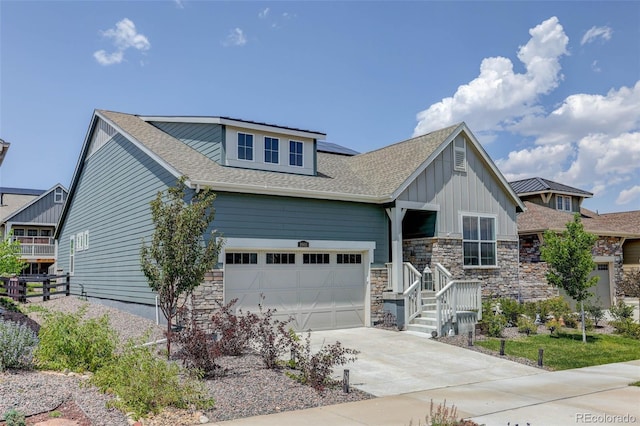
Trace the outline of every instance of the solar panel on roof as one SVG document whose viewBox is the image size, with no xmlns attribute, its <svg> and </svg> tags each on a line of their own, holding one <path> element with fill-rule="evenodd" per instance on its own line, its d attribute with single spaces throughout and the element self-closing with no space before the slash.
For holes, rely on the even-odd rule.
<svg viewBox="0 0 640 426">
<path fill-rule="evenodd" d="M 352 156 L 360 153 L 356 151 L 337 144 L 324 141 L 317 141 L 317 151 L 338 154 Z"/>
</svg>

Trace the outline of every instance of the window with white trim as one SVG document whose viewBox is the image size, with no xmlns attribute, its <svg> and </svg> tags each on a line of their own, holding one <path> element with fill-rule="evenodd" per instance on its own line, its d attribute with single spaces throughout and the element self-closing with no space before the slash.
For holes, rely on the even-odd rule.
<svg viewBox="0 0 640 426">
<path fill-rule="evenodd" d="M 303 167 L 303 143 L 298 141 L 292 141 L 291 139 L 289 146 L 289 165 L 294 166 Z"/>
<path fill-rule="evenodd" d="M 81 251 L 84 250 L 84 236 L 83 232 L 79 232 L 76 236 L 76 243 L 75 241 L 77 251 Z"/>
<path fill-rule="evenodd" d="M 462 219 L 463 231 L 463 254 L 464 266 L 497 266 L 497 245 L 495 229 L 496 218 L 492 217 L 463 215 Z"/>
<path fill-rule="evenodd" d="M 63 203 L 64 199 L 64 193 L 62 189 L 60 188 L 56 188 L 54 194 L 54 203 Z"/>
<path fill-rule="evenodd" d="M 70 237 L 69 256 L 69 271 L 70 275 L 73 275 L 75 266 L 74 262 L 75 254 L 75 235 Z"/>
<path fill-rule="evenodd" d="M 86 230 L 84 232 L 84 243 L 83 241 L 84 250 L 88 250 L 89 248 L 89 232 L 90 231 Z"/>
<path fill-rule="evenodd" d="M 253 135 L 249 134 L 242 133 L 238 133 L 238 142 L 237 147 L 238 151 L 237 156 L 239 160 L 253 161 L 253 151 L 254 147 L 253 142 Z"/>
<path fill-rule="evenodd" d="M 279 139 L 271 137 L 264 137 L 264 162 L 266 163 L 279 164 Z"/>
<path fill-rule="evenodd" d="M 572 210 L 572 200 L 570 196 L 568 196 L 556 195 L 556 209 L 562 211 L 566 211 L 571 212 Z"/>
</svg>

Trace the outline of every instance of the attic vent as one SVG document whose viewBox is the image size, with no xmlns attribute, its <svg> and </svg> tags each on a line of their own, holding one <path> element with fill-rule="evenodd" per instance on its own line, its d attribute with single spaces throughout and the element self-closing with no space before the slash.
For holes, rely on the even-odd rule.
<svg viewBox="0 0 640 426">
<path fill-rule="evenodd" d="M 116 134 L 116 130 L 102 119 L 98 119 L 98 121 L 96 125 L 93 133 L 89 150 L 87 158 L 91 157 L 97 150 L 103 146 Z"/>
<path fill-rule="evenodd" d="M 459 171 L 466 171 L 466 143 L 464 137 L 458 136 L 454 141 L 454 170 Z"/>
</svg>

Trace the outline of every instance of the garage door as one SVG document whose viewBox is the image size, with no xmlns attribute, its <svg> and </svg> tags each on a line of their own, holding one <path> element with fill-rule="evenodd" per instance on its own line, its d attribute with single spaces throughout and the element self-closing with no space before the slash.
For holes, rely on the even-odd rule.
<svg viewBox="0 0 640 426">
<path fill-rule="evenodd" d="M 292 327 L 299 331 L 359 327 L 364 325 L 365 278 L 364 257 L 362 253 L 352 252 L 332 252 L 234 251 L 225 253 L 225 301 L 238 299 L 236 307 L 243 310 L 257 311 L 262 293 L 265 308 L 274 308 L 278 311 L 276 317 L 283 319 L 293 315 L 294 319 Z"/>
<path fill-rule="evenodd" d="M 609 263 L 596 263 L 593 271 L 590 275 L 590 277 L 597 276 L 599 279 L 596 285 L 590 289 L 590 292 L 594 294 L 586 303 L 594 303 L 598 302 L 604 309 L 608 309 L 611 305 L 611 297 L 610 282 L 609 267 Z M 573 310 L 577 311 L 579 310 L 579 306 L 572 298 L 568 296 L 564 290 L 560 289 L 560 293 L 565 299 Z"/>
</svg>

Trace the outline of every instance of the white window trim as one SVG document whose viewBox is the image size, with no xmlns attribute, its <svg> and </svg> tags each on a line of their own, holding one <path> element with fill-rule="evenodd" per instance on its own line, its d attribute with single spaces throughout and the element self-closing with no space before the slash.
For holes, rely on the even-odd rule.
<svg viewBox="0 0 640 426">
<path fill-rule="evenodd" d="M 571 212 L 572 210 L 572 198 L 571 196 L 563 195 L 556 195 L 555 198 L 555 203 L 556 203 L 555 207 L 557 211 Z M 566 200 L 569 200 L 569 207 L 570 207 L 567 211 L 566 206 Z M 561 199 L 560 205 L 561 204 L 560 208 L 558 208 L 558 203 Z"/>
<path fill-rule="evenodd" d="M 305 149 L 305 142 L 291 139 L 289 141 L 289 146 L 288 150 L 289 158 L 288 164 L 290 167 L 303 168 L 305 167 L 305 157 L 304 153 Z M 302 150 L 301 154 L 302 158 L 302 164 L 299 166 L 295 164 L 291 164 L 291 153 L 292 155 L 291 148 L 291 142 L 297 143 L 301 144 Z"/>
<path fill-rule="evenodd" d="M 69 273 L 72 277 L 74 275 L 75 267 L 75 255 L 76 247 L 75 240 L 76 236 L 73 234 L 70 238 L 69 255 Z"/>
<path fill-rule="evenodd" d="M 495 269 L 499 268 L 498 249 L 497 239 L 498 229 L 497 231 L 498 223 L 497 215 L 493 214 L 466 212 L 460 212 L 459 217 L 460 234 L 462 238 L 462 261 L 463 269 Z M 495 248 L 495 259 L 496 263 L 493 265 L 464 265 L 464 241 L 465 243 L 464 234 L 464 217 L 474 217 L 478 219 L 483 218 L 490 218 L 494 220 L 494 231 L 493 240 L 477 240 L 479 244 L 482 242 L 490 242 L 494 244 Z M 479 252 L 479 262 L 481 262 L 481 249 Z M 472 242 L 476 240 L 468 240 Z"/>
<path fill-rule="evenodd" d="M 56 188 L 54 192 L 54 203 L 59 204 L 63 203 L 64 199 L 64 193 L 62 189 L 60 188 Z"/>
<path fill-rule="evenodd" d="M 281 149 L 280 150 L 281 147 L 280 138 L 265 135 L 263 138 L 263 162 L 266 164 L 280 165 Z M 265 156 L 267 151 L 266 142 L 267 138 L 277 141 L 278 145 L 277 156 L 277 161 L 275 162 L 267 162 L 265 158 L 264 159 L 264 154 Z"/>
<path fill-rule="evenodd" d="M 256 154 L 256 139 L 255 134 L 243 132 L 238 131 L 240 132 L 237 132 L 236 141 L 236 160 L 239 161 L 251 162 L 255 162 Z M 251 160 L 243 159 L 239 158 L 239 151 L 240 147 L 239 142 L 240 135 L 248 135 L 252 137 L 252 158 Z"/>
</svg>

